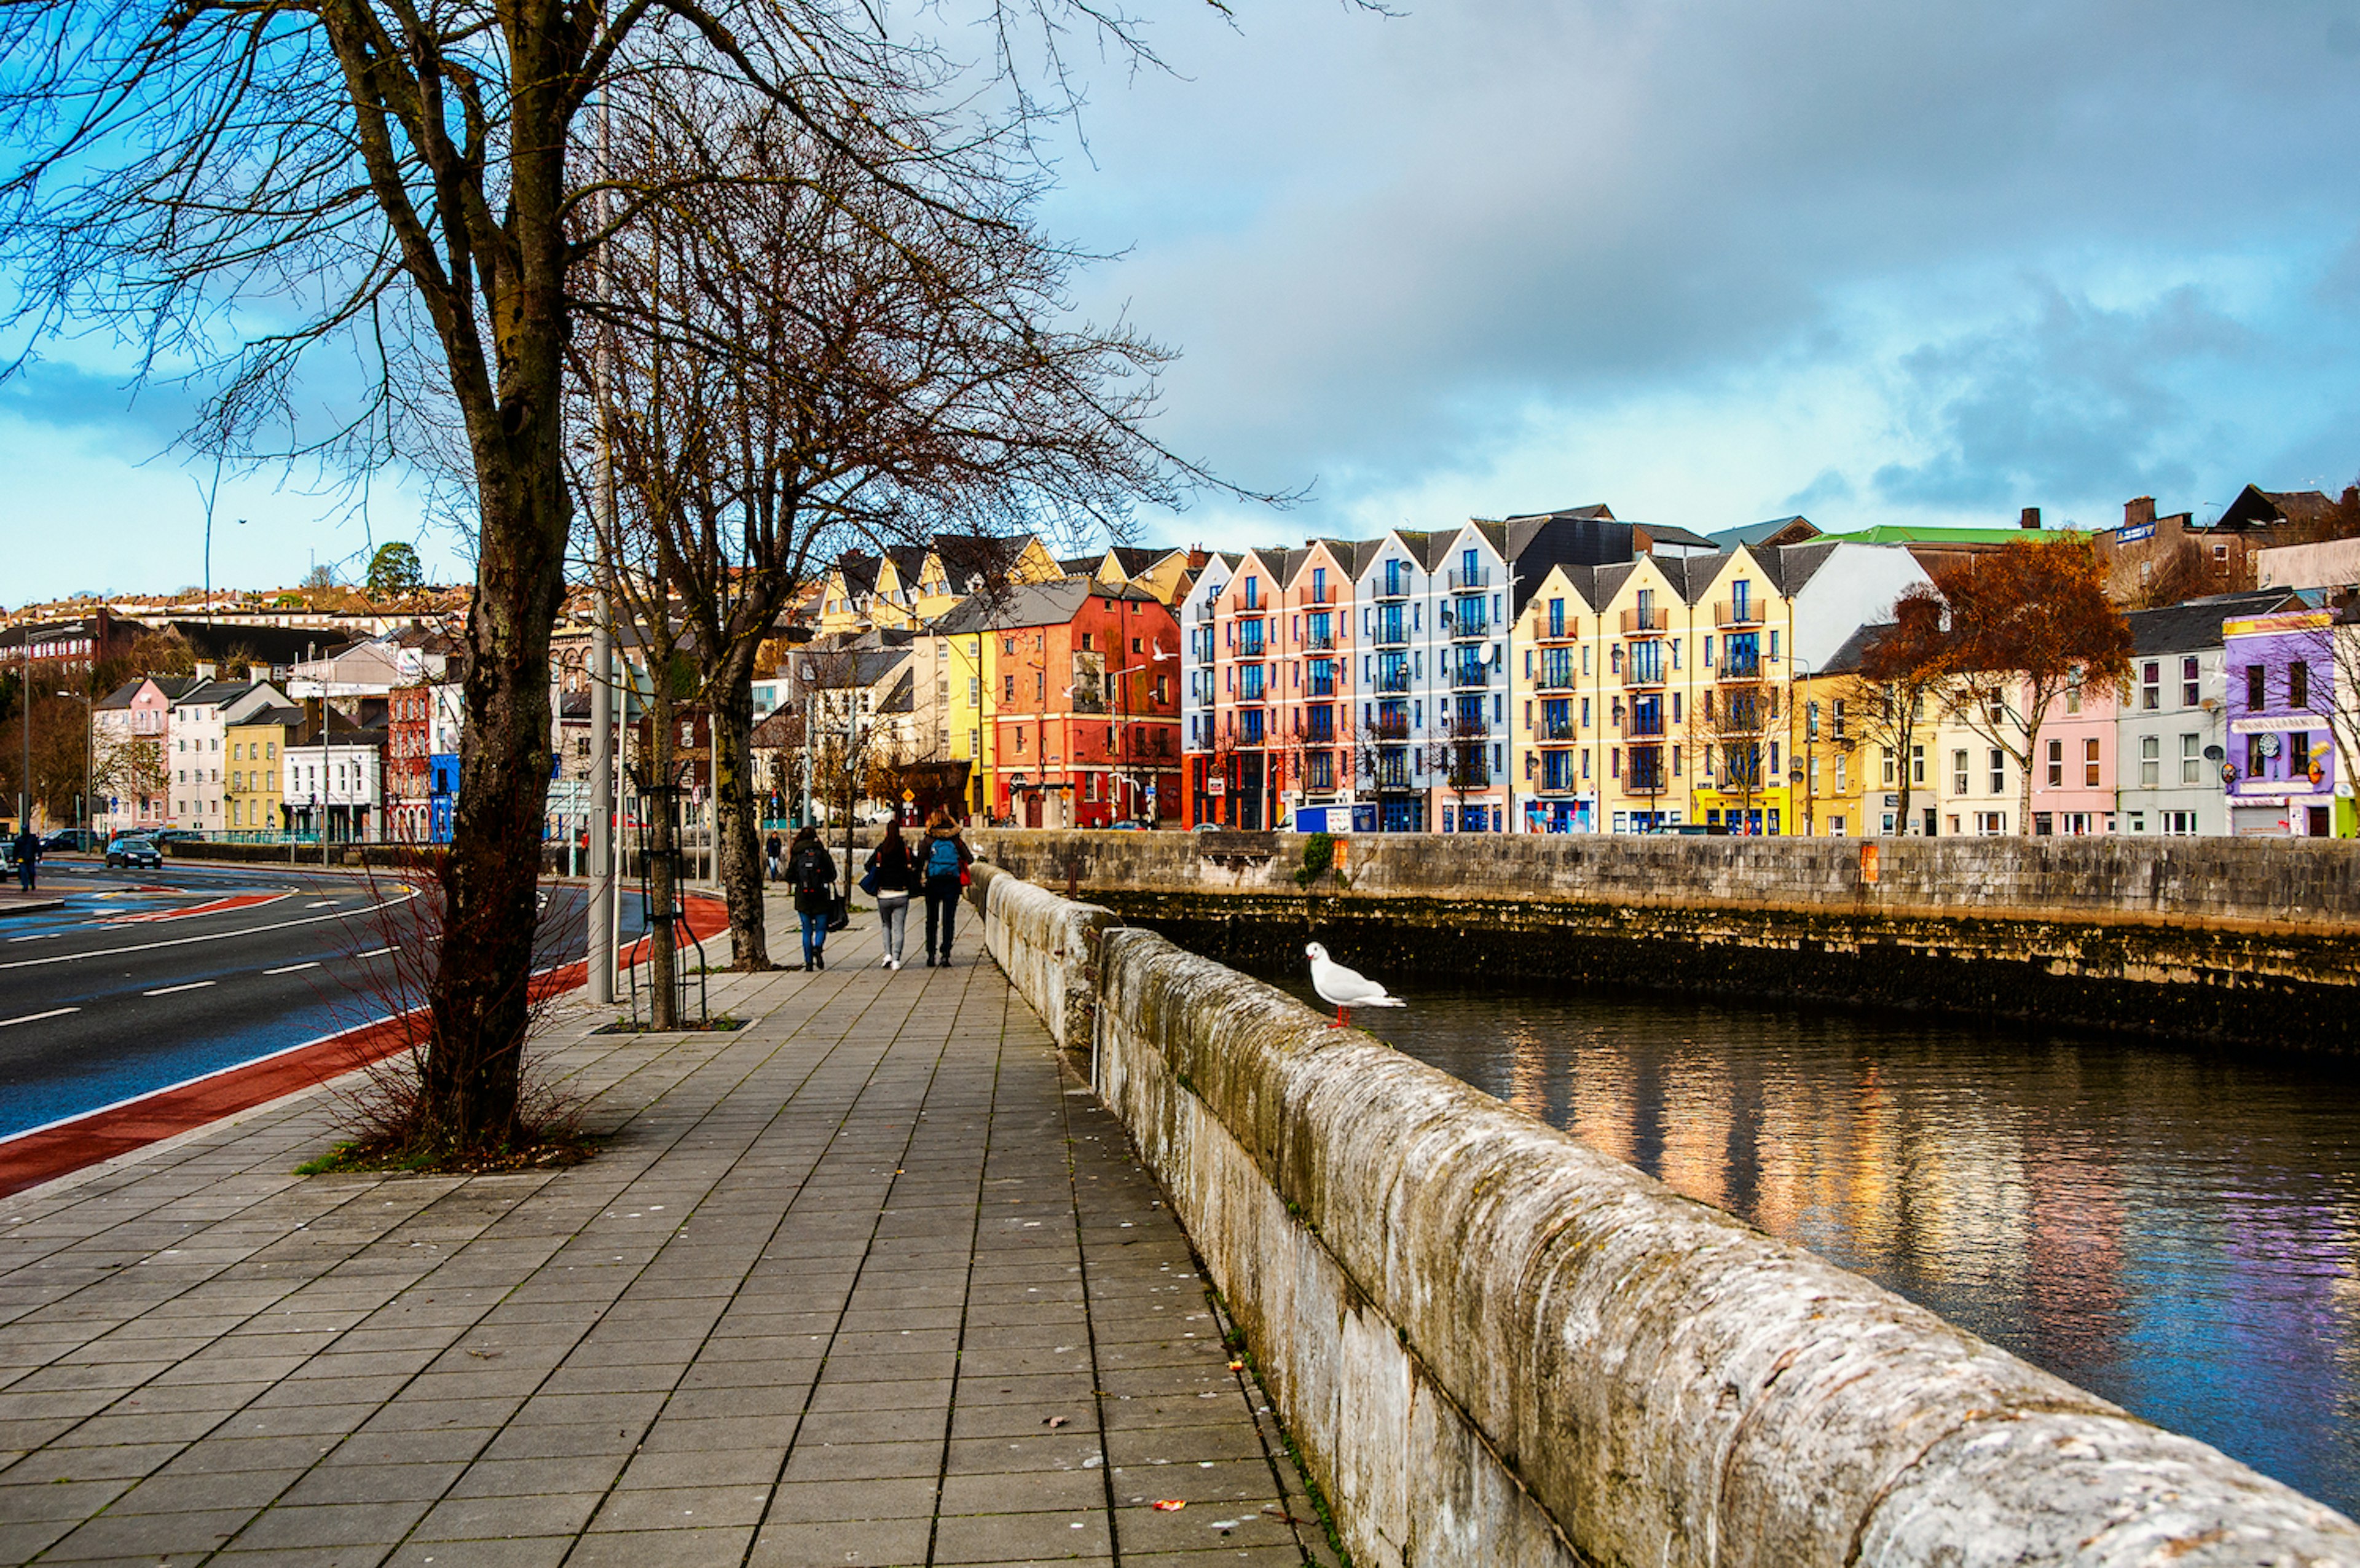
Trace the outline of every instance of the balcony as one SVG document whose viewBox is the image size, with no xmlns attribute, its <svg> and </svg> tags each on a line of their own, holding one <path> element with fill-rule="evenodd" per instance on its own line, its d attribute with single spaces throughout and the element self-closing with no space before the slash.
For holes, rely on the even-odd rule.
<svg viewBox="0 0 2360 1568">
<path fill-rule="evenodd" d="M 1571 691 L 1576 686 L 1576 676 L 1572 667 L 1554 668 L 1544 665 L 1536 681 L 1536 690 L 1544 692 Z"/>
<path fill-rule="evenodd" d="M 1722 628 L 1759 626 L 1762 620 L 1761 603 L 1750 598 L 1738 600 L 1715 602 L 1715 624 Z"/>
<path fill-rule="evenodd" d="M 1410 639 L 1407 621 L 1379 619 L 1374 635 L 1374 645 L 1380 648 L 1406 647 Z"/>
<path fill-rule="evenodd" d="M 1449 670 L 1449 686 L 1455 691 L 1484 690 L 1491 685 L 1491 669 L 1487 664 L 1470 664 L 1456 665 Z"/>
<path fill-rule="evenodd" d="M 1295 606 L 1308 606 L 1335 605 L 1338 601 L 1338 587 L 1331 583 L 1323 590 L 1306 587 L 1294 592 L 1291 602 Z"/>
<path fill-rule="evenodd" d="M 1757 681 L 1761 679 L 1762 662 L 1758 656 L 1749 659 L 1734 660 L 1725 658 L 1715 671 L 1715 679 L 1723 682 L 1741 681 Z"/>
<path fill-rule="evenodd" d="M 1338 639 L 1332 630 L 1325 634 L 1306 632 L 1301 640 L 1300 646 L 1305 651 L 1329 652 L 1336 650 Z"/>
<path fill-rule="evenodd" d="M 1491 584 L 1491 573 L 1488 567 L 1480 567 L 1472 571 L 1452 570 L 1448 574 L 1448 588 L 1453 592 L 1488 589 Z"/>
<path fill-rule="evenodd" d="M 1569 722 L 1545 724 L 1538 727 L 1538 739 L 1544 742 L 1556 743 L 1568 743 L 1578 740 L 1577 725 Z"/>
<path fill-rule="evenodd" d="M 1380 577 L 1372 585 L 1372 597 L 1379 600 L 1404 600 L 1410 596 L 1411 573 L 1404 572 L 1397 575 L 1388 574 Z"/>
<path fill-rule="evenodd" d="M 1194 605 L 1189 615 L 1192 622 L 1198 624 L 1210 624 L 1216 617 L 1215 606 L 1209 600 Z"/>
<path fill-rule="evenodd" d="M 1480 639 L 1488 636 L 1488 617 L 1484 615 L 1456 616 L 1447 612 L 1440 616 L 1445 636 L 1454 640 L 1466 640 Z"/>
<path fill-rule="evenodd" d="M 1261 659 L 1266 656 L 1265 623 L 1260 620 L 1241 622 L 1239 631 L 1237 657 L 1240 659 Z"/>
<path fill-rule="evenodd" d="M 1623 610 L 1621 616 L 1621 629 L 1624 636 L 1649 633 L 1661 633 L 1668 630 L 1668 609 L 1656 609 L 1643 611 L 1634 608 Z"/>
<path fill-rule="evenodd" d="M 1660 688 L 1666 683 L 1666 670 L 1661 660 L 1645 662 L 1626 659 L 1622 678 L 1622 684 L 1625 690 L 1640 690 Z"/>
<path fill-rule="evenodd" d="M 1394 670 L 1379 672 L 1373 683 L 1373 690 L 1380 694 L 1405 694 L 1411 690 L 1411 674 L 1406 668 Z"/>
<path fill-rule="evenodd" d="M 1662 714 L 1658 712 L 1645 716 L 1635 713 L 1631 714 L 1624 726 L 1623 733 L 1627 738 L 1637 740 L 1661 739 L 1665 733 Z"/>
<path fill-rule="evenodd" d="M 1406 716 L 1380 716 L 1372 722 L 1371 728 L 1373 737 L 1380 741 L 1405 742 L 1409 735 L 1409 724 Z"/>
<path fill-rule="evenodd" d="M 1579 635 L 1578 618 L 1558 626 L 1552 626 L 1543 618 L 1536 623 L 1539 628 L 1535 634 L 1536 639 L 1543 643 L 1569 642 L 1579 640 Z"/>
</svg>

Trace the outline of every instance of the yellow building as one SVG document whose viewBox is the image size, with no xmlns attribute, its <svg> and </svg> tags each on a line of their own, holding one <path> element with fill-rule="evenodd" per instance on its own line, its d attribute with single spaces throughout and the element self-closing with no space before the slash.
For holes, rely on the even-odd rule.
<svg viewBox="0 0 2360 1568">
<path fill-rule="evenodd" d="M 266 707 L 241 722 L 227 724 L 224 729 L 224 822 L 229 832 L 246 833 L 284 831 L 282 754 L 291 736 L 300 738 L 304 713 L 299 707 Z"/>
<path fill-rule="evenodd" d="M 928 666 L 940 671 L 944 683 L 949 758 L 968 763 L 967 800 L 969 812 L 980 816 L 998 797 L 994 786 L 995 657 L 998 640 L 989 633 L 989 601 L 977 596 L 956 606 L 912 640 L 913 648 Z"/>
<path fill-rule="evenodd" d="M 996 539 L 986 536 L 945 534 L 924 547 L 896 547 L 873 555 L 847 552 L 828 568 L 820 594 L 818 629 L 825 636 L 879 629 L 918 629 L 945 615 L 972 593 L 997 586 L 1058 581 L 1065 571 L 1034 535 Z"/>
<path fill-rule="evenodd" d="M 1187 550 L 1110 546 L 1103 556 L 1084 569 L 1096 581 L 1142 589 L 1166 604 L 1175 604 L 1184 591 L 1183 583 L 1191 577 Z M 1068 569 L 1079 568 L 1080 563 L 1068 561 Z"/>
<path fill-rule="evenodd" d="M 1696 656 L 1694 692 L 1686 707 L 1694 747 L 1691 818 L 1748 834 L 1788 835 L 1802 831 L 1794 805 L 1795 775 L 1802 769 L 1788 737 L 1793 701 L 1793 604 L 1779 589 L 1776 575 L 1743 546 L 1727 555 L 1695 563 L 1718 567 L 1690 600 Z"/>
<path fill-rule="evenodd" d="M 1701 646 L 1689 593 L 1690 564 L 1684 559 L 1646 555 L 1628 564 L 1597 568 L 1593 595 L 1600 602 L 1595 634 L 1584 656 L 1586 705 L 1577 704 L 1577 720 L 1594 719 L 1600 751 L 1598 825 L 1602 832 L 1637 832 L 1698 821 L 1691 796 L 1698 776 L 1698 738 L 1693 730 L 1700 677 L 1697 656 Z"/>
<path fill-rule="evenodd" d="M 1855 666 L 1841 655 L 1829 670 L 1797 679 L 1788 720 L 1789 746 L 1802 781 L 1796 799 L 1799 819 L 1791 825 L 1792 832 L 1813 836 L 1860 836 L 1879 831 L 1873 811 L 1881 807 L 1884 788 L 1871 781 L 1883 774 L 1882 749 L 1865 742 L 1856 707 L 1863 699 Z"/>
<path fill-rule="evenodd" d="M 1587 570 L 1553 565 L 1524 606 L 1513 628 L 1510 711 L 1514 751 L 1513 781 L 1524 819 L 1513 828 L 1526 833 L 1583 833 L 1599 831 L 1600 791 L 1595 721 L 1598 617 L 1579 583 L 1593 576 Z"/>
</svg>

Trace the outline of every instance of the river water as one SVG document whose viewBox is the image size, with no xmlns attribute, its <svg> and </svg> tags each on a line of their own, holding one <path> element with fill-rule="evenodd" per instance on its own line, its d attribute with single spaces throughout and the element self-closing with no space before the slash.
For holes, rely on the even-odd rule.
<svg viewBox="0 0 2360 1568">
<path fill-rule="evenodd" d="M 2281 1055 L 2225 1062 L 2218 1051 L 1977 1029 L 1947 1022 L 1615 995 L 1505 995 L 1410 987 L 1405 1011 L 1361 1010 L 1354 1019 L 1384 1040 L 1669 1184 L 1855 1271 L 2157 1424 L 2197 1437 L 2349 1514 L 2360 1514 L 2360 1071 L 2346 1063 Z M 1310 999 L 1306 975 L 1281 982 Z"/>
</svg>

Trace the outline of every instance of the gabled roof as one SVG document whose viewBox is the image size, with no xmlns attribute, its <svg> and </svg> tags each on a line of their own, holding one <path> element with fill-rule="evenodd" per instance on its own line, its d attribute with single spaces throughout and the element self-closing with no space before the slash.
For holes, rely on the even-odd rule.
<svg viewBox="0 0 2360 1568">
<path fill-rule="evenodd" d="M 2248 483 L 2211 527 L 2234 530 L 2288 522 L 2311 523 L 2331 520 L 2335 515 L 2337 503 L 2320 491 L 2266 492 Z"/>
<path fill-rule="evenodd" d="M 259 725 L 286 727 L 298 726 L 305 722 L 306 713 L 300 705 L 273 705 L 260 710 L 236 722 L 236 726 Z"/>
<path fill-rule="evenodd" d="M 1633 528 L 1643 532 L 1654 546 L 1674 545 L 1688 549 L 1706 550 L 1720 549 L 1715 540 L 1688 529 L 1672 525 L 1642 522 L 1632 524 Z"/>
<path fill-rule="evenodd" d="M 2214 595 L 2155 609 L 2132 612 L 2126 617 L 2133 635 L 2135 657 L 2180 653 L 2223 646 L 2223 622 L 2234 619 L 2246 619 L 2300 606 L 2299 595 L 2285 590 L 2264 590 L 2239 593 Z"/>
<path fill-rule="evenodd" d="M 835 570 L 844 582 L 847 593 L 855 594 L 869 593 L 875 591 L 881 557 L 847 551 L 838 556 L 834 565 Z"/>
<path fill-rule="evenodd" d="M 1538 522 L 1560 518 L 1570 519 L 1615 521 L 1610 506 L 1604 504 L 1590 504 L 1584 506 L 1555 509 L 1539 513 L 1513 515 L 1504 520 L 1509 523 L 1526 522 Z"/>
<path fill-rule="evenodd" d="M 1823 676 L 1858 674 L 1868 651 L 1884 633 L 1892 628 L 1893 622 L 1859 626 L 1818 672 Z"/>
<path fill-rule="evenodd" d="M 94 711 L 115 711 L 126 709 L 149 678 L 143 675 L 133 679 L 92 704 Z"/>
<path fill-rule="evenodd" d="M 1822 532 L 1805 517 L 1795 515 L 1758 522 L 1715 532 L 1709 536 L 1710 542 L 1724 550 L 1740 545 L 1765 546 L 1775 540 L 1795 544 L 1818 536 Z M 1795 537 L 1786 539 L 1790 531 Z"/>
</svg>

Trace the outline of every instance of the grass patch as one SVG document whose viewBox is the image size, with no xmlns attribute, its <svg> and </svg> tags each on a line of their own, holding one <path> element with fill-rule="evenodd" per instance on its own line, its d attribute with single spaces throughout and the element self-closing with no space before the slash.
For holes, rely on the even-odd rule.
<svg viewBox="0 0 2360 1568">
<path fill-rule="evenodd" d="M 685 1033 L 737 1030 L 747 1027 L 748 1020 L 727 1015 L 718 1015 L 705 1020 L 682 1022 L 662 1029 L 621 1018 L 591 1032 L 599 1035 L 657 1033 Z"/>
<path fill-rule="evenodd" d="M 569 1168 L 585 1162 L 598 1153 L 602 1139 L 570 1129 L 527 1143 L 486 1149 L 458 1150 L 357 1140 L 340 1142 L 330 1150 L 294 1168 L 300 1176 L 353 1173 L 479 1175 Z"/>
</svg>

